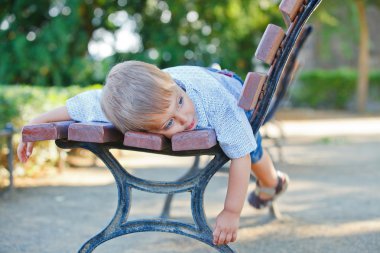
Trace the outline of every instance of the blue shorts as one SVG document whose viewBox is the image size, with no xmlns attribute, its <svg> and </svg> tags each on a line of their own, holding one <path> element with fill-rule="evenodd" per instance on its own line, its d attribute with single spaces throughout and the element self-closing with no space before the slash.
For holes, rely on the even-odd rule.
<svg viewBox="0 0 380 253">
<path fill-rule="evenodd" d="M 261 159 L 263 155 L 262 142 L 262 138 L 259 132 L 258 132 L 256 136 L 255 135 L 257 146 L 257 148 L 253 151 L 250 154 L 251 159 L 251 163 L 256 163 Z M 211 68 L 207 68 L 209 69 L 207 70 L 228 76 L 237 80 L 238 80 L 243 86 L 244 82 L 238 75 L 231 71 L 227 70 L 219 70 Z M 248 121 L 252 115 L 253 111 L 245 111 Z"/>
<path fill-rule="evenodd" d="M 260 132 L 258 132 L 255 137 L 257 145 L 257 148 L 253 151 L 250 154 L 251 159 L 251 163 L 256 163 L 261 159 L 263 155 L 262 142 L 262 138 Z M 246 115 L 249 120 L 251 116 L 253 112 L 253 111 L 246 111 Z"/>
</svg>

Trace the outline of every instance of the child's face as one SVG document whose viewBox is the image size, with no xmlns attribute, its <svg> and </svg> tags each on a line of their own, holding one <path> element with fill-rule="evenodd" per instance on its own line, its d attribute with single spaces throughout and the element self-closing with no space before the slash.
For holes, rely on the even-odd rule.
<svg viewBox="0 0 380 253">
<path fill-rule="evenodd" d="M 195 110 L 193 103 L 186 93 L 180 88 L 176 86 L 176 90 L 171 98 L 171 104 L 167 112 L 163 114 L 157 115 L 158 128 L 150 132 L 158 133 L 170 138 L 175 134 L 184 131 L 189 131 L 195 129 L 197 122 Z"/>
</svg>

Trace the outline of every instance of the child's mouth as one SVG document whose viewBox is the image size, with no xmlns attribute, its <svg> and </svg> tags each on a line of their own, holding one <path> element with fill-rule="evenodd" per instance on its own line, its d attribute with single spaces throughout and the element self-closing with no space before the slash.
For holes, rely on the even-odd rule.
<svg viewBox="0 0 380 253">
<path fill-rule="evenodd" d="M 188 129 L 188 131 L 193 129 L 195 125 L 195 117 L 190 124 L 186 129 L 187 131 Z"/>
</svg>

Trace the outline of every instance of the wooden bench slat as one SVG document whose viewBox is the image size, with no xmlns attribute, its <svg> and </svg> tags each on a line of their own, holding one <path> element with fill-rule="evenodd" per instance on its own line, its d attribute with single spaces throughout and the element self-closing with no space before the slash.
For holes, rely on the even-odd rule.
<svg viewBox="0 0 380 253">
<path fill-rule="evenodd" d="M 267 74 L 255 72 L 249 72 L 246 77 L 244 84 L 238 103 L 239 107 L 240 107 L 246 110 L 252 110 L 255 108 L 261 93 L 263 86 L 264 85 L 267 78 Z"/>
<path fill-rule="evenodd" d="M 295 19 L 298 13 L 304 2 L 304 0 L 282 0 L 279 7 L 282 14 L 285 22 L 288 27 L 290 26 L 290 25 Z"/>
<path fill-rule="evenodd" d="M 77 141 L 97 143 L 118 142 L 122 142 L 126 146 L 142 148 L 159 151 L 168 148 L 170 145 L 170 141 L 164 136 L 159 134 L 129 131 L 123 136 L 121 132 L 115 128 L 112 124 L 99 122 L 77 123 L 73 121 L 65 121 L 61 122 L 55 122 L 24 126 L 22 130 L 22 137 L 24 142 L 31 142 L 47 140 L 67 139 L 73 141 Z M 174 135 L 172 139 L 172 147 L 173 151 L 200 150 L 209 149 L 217 144 L 215 131 L 207 129 L 208 130 L 199 130 L 183 132 Z"/>
<path fill-rule="evenodd" d="M 163 150 L 169 147 L 169 142 L 166 137 L 160 134 L 148 133 L 141 132 L 127 131 L 124 136 L 124 140 L 123 144 L 126 146 L 141 148 L 143 148 L 153 150 L 159 150 L 157 151 Z"/>
<path fill-rule="evenodd" d="M 269 24 L 260 42 L 255 54 L 256 58 L 270 65 L 272 64 L 274 60 L 278 50 L 285 35 L 285 34 L 284 30 L 280 27 L 272 24 Z"/>
<path fill-rule="evenodd" d="M 186 131 L 184 132 L 178 133 L 173 136 L 171 140 L 172 144 L 172 150 L 174 151 L 197 150 L 209 149 L 217 144 L 216 134 L 214 130 L 212 129 L 205 129 L 203 130 Z"/>
<path fill-rule="evenodd" d="M 86 123 L 75 123 L 70 125 L 68 131 L 68 139 L 74 141 L 78 141 L 98 143 L 115 142 L 119 141 L 122 142 L 123 138 L 123 134 L 118 130 L 110 123 L 94 122 L 90 122 Z"/>
<path fill-rule="evenodd" d="M 22 138 L 23 142 L 33 142 L 47 140 L 55 140 L 60 139 L 67 138 L 68 134 L 68 129 L 70 124 L 74 123 L 74 121 L 63 121 L 61 122 L 44 123 L 40 124 L 32 125 L 27 125 L 23 127 L 22 132 Z"/>
</svg>

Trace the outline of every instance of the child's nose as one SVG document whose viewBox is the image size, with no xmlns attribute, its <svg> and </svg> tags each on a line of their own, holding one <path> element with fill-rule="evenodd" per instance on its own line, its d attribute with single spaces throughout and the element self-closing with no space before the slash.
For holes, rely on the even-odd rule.
<svg viewBox="0 0 380 253">
<path fill-rule="evenodd" d="M 177 114 L 176 117 L 177 121 L 181 124 L 182 124 L 182 125 L 187 123 L 187 119 L 185 115 L 181 114 Z"/>
</svg>

